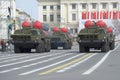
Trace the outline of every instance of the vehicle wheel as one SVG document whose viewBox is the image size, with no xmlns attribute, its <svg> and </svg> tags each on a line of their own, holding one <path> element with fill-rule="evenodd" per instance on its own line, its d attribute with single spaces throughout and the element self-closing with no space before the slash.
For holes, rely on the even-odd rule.
<svg viewBox="0 0 120 80">
<path fill-rule="evenodd" d="M 86 47 L 85 50 L 85 52 L 89 52 L 90 48 L 89 50 L 89 47 Z"/>
<path fill-rule="evenodd" d="M 63 46 L 63 49 L 68 49 L 68 43 L 64 43 L 66 44 Z"/>
<path fill-rule="evenodd" d="M 45 44 L 48 46 L 45 48 L 45 52 L 50 52 L 51 47 L 50 43 Z"/>
<path fill-rule="evenodd" d="M 42 47 L 41 46 L 43 45 L 40 44 L 36 46 L 36 51 L 37 53 L 41 53 L 42 51 Z"/>
<path fill-rule="evenodd" d="M 67 49 L 71 49 L 72 47 L 72 46 L 69 42 L 69 48 Z"/>
<path fill-rule="evenodd" d="M 45 42 L 43 40 L 41 43 L 42 52 L 45 52 Z"/>
<path fill-rule="evenodd" d="M 110 44 L 106 43 L 102 46 L 101 51 L 102 52 L 108 52 L 110 49 L 109 45 Z"/>
<path fill-rule="evenodd" d="M 83 45 L 82 47 L 79 43 L 79 52 L 85 52 L 85 49 Z"/>
<path fill-rule="evenodd" d="M 115 47 L 115 42 L 112 42 L 110 45 L 110 50 L 113 50 Z"/>
<path fill-rule="evenodd" d="M 17 53 L 21 53 L 21 51 L 19 47 L 15 46 L 14 47 L 14 52 Z"/>
</svg>

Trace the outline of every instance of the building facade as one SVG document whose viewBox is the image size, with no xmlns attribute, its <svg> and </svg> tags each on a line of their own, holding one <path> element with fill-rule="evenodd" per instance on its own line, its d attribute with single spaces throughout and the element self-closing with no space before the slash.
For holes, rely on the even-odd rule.
<svg viewBox="0 0 120 80">
<path fill-rule="evenodd" d="M 79 27 L 79 22 L 80 20 L 93 19 L 120 19 L 120 0 L 37 0 L 38 2 L 39 15 L 39 19 L 40 21 L 50 25 L 52 27 L 56 27 L 54 26 L 61 27 L 66 27 L 71 29 L 73 33 L 77 33 L 78 25 Z"/>
</svg>

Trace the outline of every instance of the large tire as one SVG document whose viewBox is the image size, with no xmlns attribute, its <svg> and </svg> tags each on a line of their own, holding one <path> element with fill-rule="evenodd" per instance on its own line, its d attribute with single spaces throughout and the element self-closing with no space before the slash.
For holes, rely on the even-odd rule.
<svg viewBox="0 0 120 80">
<path fill-rule="evenodd" d="M 85 52 L 89 52 L 90 48 L 89 50 L 89 47 L 86 47 L 85 50 Z"/>
<path fill-rule="evenodd" d="M 49 42 L 45 45 L 48 47 L 45 48 L 45 52 L 50 52 L 51 46 Z"/>
<path fill-rule="evenodd" d="M 82 47 L 79 43 L 79 52 L 81 53 L 85 52 L 85 49 L 83 45 Z"/>
<path fill-rule="evenodd" d="M 102 52 L 108 52 L 110 50 L 109 43 L 107 42 L 102 46 L 101 51 Z"/>
<path fill-rule="evenodd" d="M 14 52 L 17 53 L 21 53 L 21 51 L 19 47 L 15 46 L 14 47 Z"/>
<path fill-rule="evenodd" d="M 70 42 L 69 45 L 68 49 L 71 49 L 72 48 L 72 44 Z"/>
<path fill-rule="evenodd" d="M 36 46 L 36 51 L 37 53 L 41 53 L 42 51 L 42 45 L 40 44 Z"/>
<path fill-rule="evenodd" d="M 68 49 L 68 43 L 65 43 L 63 47 L 63 49 Z"/>
<path fill-rule="evenodd" d="M 113 50 L 115 47 L 115 42 L 112 42 L 110 45 L 110 50 Z"/>
<path fill-rule="evenodd" d="M 42 52 L 45 52 L 45 42 L 43 40 L 41 43 Z"/>
</svg>

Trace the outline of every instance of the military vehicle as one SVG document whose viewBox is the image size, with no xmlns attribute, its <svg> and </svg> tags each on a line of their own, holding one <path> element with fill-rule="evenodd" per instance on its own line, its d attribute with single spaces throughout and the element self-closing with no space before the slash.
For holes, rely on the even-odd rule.
<svg viewBox="0 0 120 80">
<path fill-rule="evenodd" d="M 90 48 L 98 49 L 102 51 L 100 52 L 106 52 L 110 50 L 110 49 L 114 49 L 115 45 L 115 41 L 113 40 L 115 40 L 115 36 L 114 36 L 111 28 L 107 28 L 106 24 L 102 21 L 101 20 L 97 22 L 91 21 L 89 20 L 85 22 L 85 28 L 80 30 L 79 35 L 78 33 L 77 41 L 79 45 L 79 52 L 89 52 Z"/>
<path fill-rule="evenodd" d="M 16 53 L 31 52 L 31 49 L 35 49 L 37 53 L 45 52 L 49 52 L 51 48 L 50 42 L 50 38 L 46 36 L 45 31 L 44 32 L 41 28 L 42 26 L 41 22 L 36 21 L 36 22 L 33 23 L 33 26 L 30 26 L 30 23 L 25 21 L 25 22 L 22 23 L 23 29 L 17 30 L 15 31 L 13 35 L 10 36 L 12 37 L 14 44 L 14 52 Z"/>
<path fill-rule="evenodd" d="M 51 49 L 57 49 L 59 47 L 63 47 L 63 49 L 71 49 L 72 45 L 72 37 L 69 37 L 71 36 L 67 33 L 67 29 L 66 28 L 62 28 L 60 29 L 56 27 L 54 28 L 53 29 L 53 33 L 51 39 Z"/>
</svg>

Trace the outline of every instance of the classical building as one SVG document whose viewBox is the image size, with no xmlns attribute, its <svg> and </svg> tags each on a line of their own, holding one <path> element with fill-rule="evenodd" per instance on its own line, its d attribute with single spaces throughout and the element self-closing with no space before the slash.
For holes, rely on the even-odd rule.
<svg viewBox="0 0 120 80">
<path fill-rule="evenodd" d="M 56 27 L 54 26 L 63 27 L 67 27 L 71 29 L 73 33 L 77 33 L 77 27 L 79 26 L 79 22 L 80 20 L 93 19 L 120 19 L 120 0 L 36 0 L 38 1 L 39 15 L 39 20 L 50 25 L 52 26 L 50 27 Z"/>
</svg>

